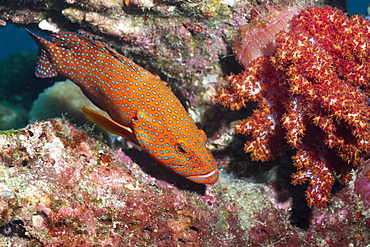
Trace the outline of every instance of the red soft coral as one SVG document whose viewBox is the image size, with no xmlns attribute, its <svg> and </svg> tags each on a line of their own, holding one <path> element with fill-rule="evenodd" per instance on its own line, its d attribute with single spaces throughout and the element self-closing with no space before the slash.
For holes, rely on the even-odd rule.
<svg viewBox="0 0 370 247">
<path fill-rule="evenodd" d="M 370 110 L 368 103 L 370 80 L 370 25 L 368 21 L 358 16 L 349 18 L 339 10 L 329 7 L 313 7 L 301 12 L 292 19 L 289 31 L 281 31 L 276 36 L 276 51 L 271 57 L 263 56 L 256 59 L 249 64 L 245 71 L 238 75 L 229 75 L 230 88 L 221 90 L 216 97 L 216 101 L 237 111 L 249 101 L 258 101 L 258 107 L 249 118 L 237 122 L 235 126 L 236 131 L 251 136 L 244 149 L 251 154 L 253 159 L 263 161 L 275 158 L 289 147 L 297 151 L 292 159 L 297 171 L 293 176 L 293 184 L 310 183 L 306 193 L 308 205 L 322 207 L 329 201 L 335 173 L 340 176 L 342 182 L 348 182 L 351 169 L 362 165 L 362 155 L 370 150 L 370 130 L 369 126 Z"/>
</svg>

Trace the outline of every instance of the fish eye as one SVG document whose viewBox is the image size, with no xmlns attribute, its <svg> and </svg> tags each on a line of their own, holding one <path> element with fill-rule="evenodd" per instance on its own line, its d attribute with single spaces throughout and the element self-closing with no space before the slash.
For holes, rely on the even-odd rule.
<svg viewBox="0 0 370 247">
<path fill-rule="evenodd" d="M 180 153 L 186 154 L 187 153 L 181 145 L 182 144 L 176 143 L 175 146 L 176 146 L 176 150 Z"/>
</svg>

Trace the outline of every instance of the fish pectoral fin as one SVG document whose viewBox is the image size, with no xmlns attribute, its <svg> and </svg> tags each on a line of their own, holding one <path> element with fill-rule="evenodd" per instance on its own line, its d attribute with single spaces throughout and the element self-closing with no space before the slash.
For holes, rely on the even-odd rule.
<svg viewBox="0 0 370 247">
<path fill-rule="evenodd" d="M 87 107 L 83 107 L 81 108 L 84 113 L 86 117 L 95 123 L 103 129 L 113 134 L 125 137 L 126 138 L 138 145 L 139 145 L 134 133 L 133 132 L 131 128 L 118 123 L 111 119 L 106 117 L 98 112 Z"/>
<path fill-rule="evenodd" d="M 150 143 L 152 143 L 151 135 L 152 135 L 150 131 L 148 131 L 148 127 L 147 124 L 151 123 L 152 127 L 153 127 L 157 125 L 157 124 L 153 122 L 147 114 L 143 111 L 137 111 L 136 115 L 132 123 L 134 130 L 135 135 L 136 133 L 136 138 L 139 142 L 139 144 L 143 147 Z"/>
</svg>

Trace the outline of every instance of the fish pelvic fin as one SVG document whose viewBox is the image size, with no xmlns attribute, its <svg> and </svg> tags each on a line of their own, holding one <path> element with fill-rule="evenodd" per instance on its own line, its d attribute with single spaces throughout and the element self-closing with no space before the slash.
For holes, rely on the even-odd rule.
<svg viewBox="0 0 370 247">
<path fill-rule="evenodd" d="M 87 107 L 82 107 L 82 110 L 86 117 L 95 123 L 103 129 L 113 134 L 125 137 L 126 138 L 138 145 L 139 145 L 134 133 L 133 132 L 129 127 L 120 124 L 111 119 L 104 116 L 98 112 L 91 109 Z"/>
<path fill-rule="evenodd" d="M 35 75 L 40 78 L 48 78 L 55 77 L 59 75 L 55 65 L 54 66 L 51 60 L 50 61 L 49 52 L 47 52 L 51 49 L 57 50 L 58 49 L 62 49 L 55 45 L 51 42 L 33 33 L 27 29 L 26 30 L 29 34 L 34 40 L 38 46 L 39 48 L 38 61 L 37 59 L 35 70 Z"/>
</svg>

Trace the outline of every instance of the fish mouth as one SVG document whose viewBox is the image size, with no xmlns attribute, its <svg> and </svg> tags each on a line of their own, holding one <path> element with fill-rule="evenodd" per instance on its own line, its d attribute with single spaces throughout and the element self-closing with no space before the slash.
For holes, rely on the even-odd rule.
<svg viewBox="0 0 370 247">
<path fill-rule="evenodd" d="M 219 173 L 217 169 L 214 170 L 206 174 L 200 175 L 199 174 L 195 175 L 187 176 L 186 178 L 196 183 L 203 184 L 213 184 L 217 182 L 219 175 Z"/>
</svg>

